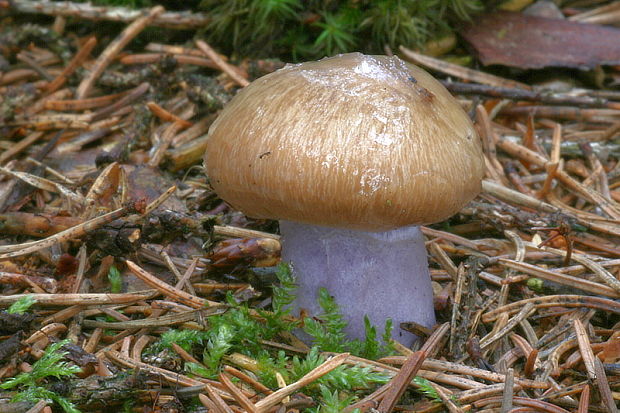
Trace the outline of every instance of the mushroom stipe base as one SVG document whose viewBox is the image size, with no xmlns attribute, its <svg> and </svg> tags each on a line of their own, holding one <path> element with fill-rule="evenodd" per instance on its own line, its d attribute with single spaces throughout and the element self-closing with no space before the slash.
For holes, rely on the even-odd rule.
<svg viewBox="0 0 620 413">
<path fill-rule="evenodd" d="M 391 318 L 394 326 L 392 337 L 405 345 L 411 345 L 417 336 L 399 328 L 400 323 L 413 321 L 431 328 L 435 322 L 432 287 L 428 267 L 424 239 L 418 226 L 410 226 L 384 232 L 372 232 L 326 227 L 280 220 L 280 229 L 283 240 L 282 259 L 291 264 L 298 283 L 297 299 L 294 304 L 297 309 L 306 309 L 310 315 L 321 314 L 317 301 L 319 288 L 324 286 L 335 299 L 348 325 L 345 331 L 350 338 L 365 338 L 364 316 L 368 315 L 371 322 L 381 332 L 387 318 Z"/>
</svg>

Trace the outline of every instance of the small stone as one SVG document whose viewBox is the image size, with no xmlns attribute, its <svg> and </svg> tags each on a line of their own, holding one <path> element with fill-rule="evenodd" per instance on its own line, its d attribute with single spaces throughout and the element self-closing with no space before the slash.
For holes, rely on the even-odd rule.
<svg viewBox="0 0 620 413">
<path fill-rule="evenodd" d="M 549 18 L 560 19 L 565 19 L 565 17 L 557 5 L 553 1 L 549 0 L 540 0 L 528 7 L 523 11 L 523 14 L 534 16 Z"/>
</svg>

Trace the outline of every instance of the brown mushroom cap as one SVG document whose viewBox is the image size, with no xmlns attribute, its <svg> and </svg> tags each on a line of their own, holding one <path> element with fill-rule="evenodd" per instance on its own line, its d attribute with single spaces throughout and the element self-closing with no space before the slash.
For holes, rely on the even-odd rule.
<svg viewBox="0 0 620 413">
<path fill-rule="evenodd" d="M 454 214 L 480 191 L 484 168 L 480 141 L 468 116 L 445 88 L 426 72 L 395 57 L 363 55 L 359 53 L 350 53 L 320 60 L 289 66 L 256 80 L 240 92 L 225 108 L 211 127 L 204 160 L 212 186 L 222 199 L 251 217 L 289 220 L 318 225 L 380 231 L 404 226 L 437 222 Z"/>
</svg>

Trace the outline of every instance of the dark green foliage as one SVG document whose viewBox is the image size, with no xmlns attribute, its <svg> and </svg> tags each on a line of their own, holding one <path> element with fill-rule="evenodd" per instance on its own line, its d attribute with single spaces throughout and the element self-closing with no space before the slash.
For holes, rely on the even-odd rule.
<svg viewBox="0 0 620 413">
<path fill-rule="evenodd" d="M 223 356 L 234 352 L 238 352 L 253 357 L 267 353 L 260 345 L 260 340 L 273 338 L 265 325 L 251 316 L 247 307 L 243 305 L 238 305 L 230 298 L 231 308 L 227 312 L 221 315 L 209 318 L 209 329 L 205 331 L 181 330 L 171 330 L 163 334 L 160 340 L 149 349 L 150 353 L 160 351 L 174 343 L 182 347 L 187 351 L 194 352 L 202 350 L 202 362 L 206 368 L 193 364 L 187 364 L 186 369 L 193 373 L 209 378 L 216 378 L 219 373 L 220 366 Z"/>
<path fill-rule="evenodd" d="M 279 284 L 274 285 L 272 291 L 272 310 L 274 314 L 280 316 L 287 315 L 290 311 L 285 308 L 295 300 L 295 288 L 296 290 L 295 278 L 289 265 L 285 263 L 280 263 L 277 268 L 276 275 Z"/>
<path fill-rule="evenodd" d="M 364 320 L 365 324 L 365 339 L 360 342 L 360 348 L 356 352 L 365 358 L 373 360 L 389 354 L 393 353 L 393 349 L 391 345 L 392 319 L 387 320 L 384 328 L 384 332 L 382 336 L 383 343 L 387 343 L 383 347 L 377 339 L 376 327 L 371 324 L 369 319 L 366 316 Z"/>
<path fill-rule="evenodd" d="M 346 396 L 344 397 L 340 395 L 338 390 L 331 391 L 328 387 L 321 385 L 320 388 L 320 392 L 322 403 L 317 407 L 305 410 L 309 413 L 340 413 L 355 400 L 355 396 Z M 354 413 L 358 413 L 360 409 L 356 409 L 351 412 Z"/>
<path fill-rule="evenodd" d="M 347 325 L 339 311 L 339 307 L 333 298 L 325 288 L 321 288 L 319 292 L 318 302 L 324 313 L 320 315 L 316 319 L 307 317 L 304 321 L 304 330 L 313 337 L 315 345 L 323 351 L 336 352 L 345 352 L 345 334 L 343 330 Z"/>
<path fill-rule="evenodd" d="M 347 404 L 339 405 L 342 409 L 366 390 L 370 389 L 374 386 L 383 384 L 390 380 L 388 376 L 373 371 L 367 367 L 341 365 L 305 388 L 303 392 L 320 401 L 319 405 L 316 409 L 304 410 L 317 412 L 336 411 L 341 410 L 328 410 L 335 406 L 332 397 L 327 397 L 326 391 L 332 396 L 336 394 L 338 398 L 343 397 L 341 401 Z M 287 383 L 295 382 L 326 361 L 317 347 L 313 347 L 307 355 L 290 358 L 281 351 L 274 357 L 267 359 L 259 359 L 260 369 L 258 373 L 259 380 L 266 385 L 273 387 L 278 386 L 274 375 L 277 371 Z"/>
<path fill-rule="evenodd" d="M 59 351 L 61 347 L 69 341 L 65 340 L 50 345 L 47 349 L 44 354 L 32 367 L 32 371 L 26 373 L 22 373 L 0 385 L 0 388 L 7 389 L 20 385 L 25 385 L 30 386 L 35 385 L 45 378 L 51 376 L 58 378 L 65 376 L 70 376 L 80 371 L 79 367 L 67 363 L 61 360 L 68 353 L 65 351 Z"/>
<path fill-rule="evenodd" d="M 295 324 L 285 319 L 290 311 L 286 308 L 294 299 L 295 281 L 289 267 L 281 263 L 276 273 L 279 283 L 273 288 L 272 307 L 272 312 L 262 311 L 258 312 L 265 320 L 260 320 L 250 314 L 249 308 L 244 304 L 238 304 L 230 294 L 227 298 L 230 309 L 222 315 L 209 318 L 209 330 L 205 331 L 183 330 L 170 330 L 162 335 L 161 339 L 150 348 L 148 352 L 159 352 L 175 343 L 190 352 L 202 346 L 202 362 L 207 368 L 194 364 L 186 364 L 186 369 L 195 374 L 214 379 L 218 375 L 222 359 L 225 355 L 235 352 L 243 354 L 264 362 L 267 369 L 272 370 L 277 368 L 275 364 L 269 367 L 271 355 L 260 345 L 260 341 L 273 339 L 279 332 L 292 330 Z"/>
<path fill-rule="evenodd" d="M 166 349 L 171 348 L 172 343 L 174 343 L 190 353 L 194 347 L 202 345 L 207 339 L 208 341 L 209 335 L 206 331 L 170 329 L 161 335 L 160 340 L 149 348 L 149 353 L 156 353 Z"/>
<path fill-rule="evenodd" d="M 401 44 L 410 47 L 420 47 L 429 39 L 448 33 L 455 22 L 469 19 L 472 14 L 483 10 L 482 0 L 343 0 L 339 1 L 259 0 L 202 0 L 200 7 L 213 18 L 213 22 L 204 30 L 209 39 L 227 52 L 245 55 L 279 55 L 285 58 L 302 59 L 315 58 L 351 51 L 361 51 L 369 53 L 382 53 L 385 45 L 396 48 Z"/>
<path fill-rule="evenodd" d="M 310 386 L 324 385 L 331 389 L 351 391 L 349 390 L 366 388 L 372 384 L 383 384 L 387 382 L 388 378 L 385 374 L 374 372 L 368 367 L 341 365 L 316 381 Z M 290 370 L 290 379 L 294 381 L 298 380 L 305 375 L 325 362 L 324 358 L 320 353 L 318 347 L 313 347 L 304 359 L 294 357 L 292 361 L 292 366 Z"/>
<path fill-rule="evenodd" d="M 209 14 L 213 19 L 207 30 L 211 40 L 234 49 L 243 53 L 250 51 L 255 47 L 259 47 L 264 50 L 270 48 L 282 34 L 282 25 L 288 22 L 295 21 L 302 6 L 302 0 L 230 0 L 226 1 L 216 0 L 202 0 L 200 8 Z"/>
<path fill-rule="evenodd" d="M 159 3 L 168 9 L 193 9 L 207 13 L 211 20 L 203 32 L 211 43 L 226 54 L 260 57 L 279 57 L 285 60 L 308 60 L 345 52 L 357 51 L 382 54 L 385 44 L 395 49 L 401 44 L 413 48 L 420 47 L 428 40 L 450 32 L 453 24 L 469 19 L 473 14 L 483 10 L 484 2 L 480 0 L 196 0 L 181 2 L 175 1 L 131 0 L 94 0 L 95 4 L 132 7 L 148 7 Z"/>
<path fill-rule="evenodd" d="M 440 19 L 439 5 L 426 1 L 412 2 L 396 0 L 381 0 L 375 2 L 374 7 L 369 8 L 366 17 L 362 22 L 361 26 L 370 30 L 374 44 L 380 47 L 383 42 L 393 47 L 401 44 L 418 46 L 434 32 L 445 32 L 448 28 L 447 21 Z"/>
<path fill-rule="evenodd" d="M 245 339 L 241 337 L 235 337 L 234 327 L 228 324 L 223 323 L 219 323 L 212 329 L 214 330 L 203 353 L 203 364 L 208 367 L 207 373 L 207 377 L 216 377 L 219 372 L 219 366 L 222 359 L 229 351 L 233 345 L 234 338 L 237 342 L 241 342 Z M 242 322 L 236 324 L 247 328 L 247 333 L 258 334 L 252 326 L 248 324 L 244 314 L 240 317 L 236 318 Z"/>
<path fill-rule="evenodd" d="M 295 298 L 295 279 L 288 265 L 281 264 L 275 273 L 279 281 L 273 289 L 271 312 L 259 311 L 261 319 L 253 316 L 247 306 L 236 303 L 231 295 L 227 296 L 230 308 L 226 313 L 209 318 L 209 329 L 205 331 L 181 330 L 170 330 L 162 335 L 161 339 L 149 349 L 149 353 L 158 352 L 175 343 L 192 353 L 202 352 L 202 364 L 185 363 L 185 371 L 208 378 L 217 378 L 224 358 L 233 353 L 240 353 L 255 360 L 258 368 L 257 375 L 262 383 L 273 388 L 277 387 L 276 373 L 280 374 L 288 384 L 296 381 L 326 361 L 321 351 L 344 351 L 353 349 L 358 355 L 384 355 L 389 348 L 377 342 L 375 330 L 367 322 L 367 340 L 348 343 L 342 330 L 346 325 L 339 313 L 338 306 L 325 290 L 321 292 L 320 301 L 324 313 L 315 327 L 317 340 L 321 345 L 315 345 L 307 355 L 291 357 L 282 351 L 273 352 L 259 342 L 264 339 L 275 339 L 279 333 L 293 329 L 297 325 L 285 319 L 289 314 L 289 306 Z M 321 401 L 317 412 L 335 412 L 372 386 L 385 383 L 390 378 L 367 367 L 342 365 L 308 386 L 305 392 Z"/>
<path fill-rule="evenodd" d="M 313 24 L 317 27 L 321 29 L 321 31 L 314 42 L 314 52 L 330 55 L 356 50 L 357 41 L 354 34 L 360 22 L 361 14 L 358 9 L 346 7 L 336 13 L 328 12 L 322 13 L 322 20 Z"/>
<path fill-rule="evenodd" d="M 413 380 L 415 384 L 419 386 L 419 388 L 417 391 L 423 394 L 434 401 L 441 402 L 441 399 L 436 391 L 430 384 L 428 380 L 420 376 L 416 376 Z"/>
<path fill-rule="evenodd" d="M 380 344 L 377 340 L 376 328 L 370 324 L 369 320 L 365 317 L 365 338 L 363 341 L 357 340 L 346 341 L 344 330 L 346 323 L 341 315 L 339 306 L 325 288 L 319 290 L 319 295 L 318 302 L 324 313 L 313 318 L 306 318 L 304 321 L 304 331 L 311 336 L 314 340 L 313 344 L 323 351 L 334 352 L 349 352 L 358 356 L 370 359 L 375 359 L 393 353 L 393 347 L 389 344 L 391 340 L 392 321 L 388 319 L 385 324 L 384 333 L 382 337 L 385 344 Z"/>
<path fill-rule="evenodd" d="M 32 387 L 29 387 L 25 390 L 17 394 L 12 400 L 12 402 L 16 402 L 29 401 L 35 403 L 43 399 L 52 401 L 59 405 L 66 413 L 80 413 L 80 410 L 75 407 L 75 405 L 65 398 L 45 388 L 37 386 Z"/>
<path fill-rule="evenodd" d="M 277 388 L 276 374 L 280 374 L 287 383 L 293 383 L 324 363 L 326 359 L 322 352 L 347 352 L 369 359 L 375 359 L 394 352 L 390 344 L 392 325 L 390 320 L 386 324 L 381 343 L 377 338 L 377 331 L 366 318 L 366 339 L 348 341 L 343 330 L 346 326 L 337 304 L 325 289 L 319 291 L 319 303 L 323 312 L 314 319 L 306 319 L 304 330 L 314 338 L 314 344 L 308 354 L 291 356 L 282 351 L 272 351 L 260 341 L 276 339 L 279 333 L 293 329 L 297 325 L 285 319 L 289 316 L 289 307 L 295 297 L 295 278 L 288 266 L 281 263 L 276 273 L 279 283 L 273 288 L 271 312 L 259 311 L 260 318 L 252 314 L 246 304 L 238 304 L 230 294 L 227 298 L 230 308 L 226 313 L 209 318 L 209 329 L 205 331 L 181 330 L 171 330 L 163 334 L 160 340 L 150 348 L 148 352 L 158 352 L 176 343 L 193 354 L 202 352 L 202 364 L 185 363 L 185 370 L 190 373 L 209 378 L 217 378 L 224 359 L 233 353 L 240 353 L 256 361 L 256 374 L 260 382 L 272 388 Z M 344 408 L 365 395 L 374 388 L 387 382 L 389 377 L 368 367 L 343 364 L 307 386 L 303 391 L 318 401 L 317 407 L 303 411 L 322 413 L 340 412 Z M 425 394 L 433 398 L 433 389 L 422 379 L 418 379 L 417 383 Z"/>
<path fill-rule="evenodd" d="M 78 366 L 71 365 L 61 359 L 68 353 L 65 351 L 61 351 L 61 347 L 69 342 L 66 340 L 49 345 L 44 354 L 32 367 L 32 371 L 25 373 L 21 373 L 15 377 L 8 380 L 1 384 L 0 388 L 5 389 L 10 389 L 16 387 L 20 387 L 20 391 L 12 400 L 13 402 L 24 401 L 28 401 L 37 402 L 42 399 L 53 401 L 60 405 L 66 412 L 73 413 L 79 413 L 79 410 L 70 402 L 56 393 L 48 390 L 42 386 L 44 379 L 50 377 L 61 378 L 73 375 L 81 370 Z"/>
<path fill-rule="evenodd" d="M 264 311 L 258 310 L 259 314 L 265 319 L 265 327 L 269 336 L 274 336 L 281 331 L 290 331 L 297 326 L 297 323 L 289 321 L 285 318 L 290 315 L 290 306 L 295 298 L 295 291 L 296 287 L 295 280 L 289 265 L 285 263 L 280 263 L 275 274 L 279 282 L 272 287 L 272 307 L 271 311 Z"/>
</svg>

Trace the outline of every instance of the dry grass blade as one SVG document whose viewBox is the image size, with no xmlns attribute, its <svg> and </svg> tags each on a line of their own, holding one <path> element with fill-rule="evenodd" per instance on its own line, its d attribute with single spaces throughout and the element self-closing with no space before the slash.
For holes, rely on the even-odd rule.
<svg viewBox="0 0 620 413">
<path fill-rule="evenodd" d="M 485 387 L 462 391 L 454 394 L 454 398 L 461 404 L 468 403 L 485 398 L 491 397 L 499 394 L 503 394 L 505 390 L 506 385 L 504 382 L 499 384 L 489 385 Z M 519 385 L 514 385 L 512 391 L 513 393 L 521 390 L 522 389 Z"/>
<path fill-rule="evenodd" d="M 197 40 L 196 43 L 197 47 L 210 59 L 225 73 L 237 84 L 242 87 L 246 87 L 250 82 L 238 73 L 238 69 L 230 65 L 221 58 L 213 49 L 210 45 L 205 42 L 201 40 Z"/>
<path fill-rule="evenodd" d="M 83 320 L 83 325 L 87 327 L 102 328 L 116 330 L 120 330 L 138 328 L 151 328 L 177 325 L 191 321 L 200 321 L 202 317 L 206 317 L 221 314 L 226 311 L 228 307 L 224 305 L 220 305 L 201 310 L 195 310 L 156 317 L 138 320 L 133 320 L 113 322 L 90 320 Z"/>
<path fill-rule="evenodd" d="M 562 170 L 557 170 L 555 176 L 564 186 L 578 194 L 585 199 L 599 207 L 613 219 L 620 219 L 620 211 L 616 202 L 605 199 L 600 193 L 588 187 L 572 178 L 569 174 Z M 497 146 L 509 154 L 538 166 L 545 167 L 549 162 L 547 159 L 535 152 L 523 146 L 505 139 L 501 139 L 497 142 Z"/>
<path fill-rule="evenodd" d="M 137 19 L 123 30 L 123 31 L 114 41 L 109 44 L 96 61 L 90 72 L 82 81 L 78 87 L 76 93 L 76 98 L 81 99 L 87 97 L 90 93 L 95 82 L 107 67 L 124 47 L 136 36 L 153 21 L 156 17 L 164 12 L 163 6 L 156 6 L 151 9 L 147 15 Z"/>
<path fill-rule="evenodd" d="M 253 388 L 258 392 L 263 394 L 268 395 L 273 393 L 273 391 L 259 382 L 248 375 L 230 366 L 224 366 L 224 372 L 236 377 L 249 385 Z"/>
<path fill-rule="evenodd" d="M 449 332 L 450 328 L 450 323 L 445 323 L 438 327 L 434 329 L 433 333 L 427 339 L 421 349 L 423 351 L 430 357 L 431 357 L 438 353 L 440 349 L 440 344 L 445 337 L 445 335 Z"/>
<path fill-rule="evenodd" d="M 498 183 L 487 180 L 482 180 L 482 187 L 484 192 L 506 202 L 527 207 L 544 212 L 553 213 L 559 210 L 557 207 L 530 196 L 506 187 Z"/>
<path fill-rule="evenodd" d="M 100 198 L 112 186 L 117 186 L 112 183 L 117 182 L 121 167 L 118 162 L 112 162 L 100 173 L 91 186 L 85 198 L 86 204 L 88 206 L 93 206 L 96 204 L 96 200 Z"/>
<path fill-rule="evenodd" d="M 77 129 L 86 130 L 89 128 L 92 118 L 92 114 L 47 114 L 45 115 L 39 115 L 26 118 L 18 118 L 17 116 L 13 124 L 18 126 L 22 125 L 32 127 L 38 130 L 44 130 L 61 129 L 65 128 L 70 129 Z"/>
<path fill-rule="evenodd" d="M 616 291 L 620 297 L 620 281 L 613 275 L 602 266 L 580 254 L 574 254 L 573 259 L 586 267 L 591 270 L 597 275 L 599 279 L 607 284 L 611 288 Z"/>
<path fill-rule="evenodd" d="M 128 304 L 151 298 L 154 296 L 152 291 L 137 293 L 111 294 L 102 293 L 80 294 L 20 294 L 0 296 L 0 307 L 7 307 L 21 299 L 29 297 L 36 302 L 37 305 L 44 306 L 70 306 L 74 305 L 95 306 L 119 304 Z"/>
<path fill-rule="evenodd" d="M 272 234 L 266 232 L 231 226 L 225 226 L 215 225 L 213 228 L 214 233 L 218 235 L 227 237 L 236 238 L 269 238 L 279 240 L 280 236 L 276 234 Z"/>
<path fill-rule="evenodd" d="M 144 282 L 162 293 L 162 294 L 190 307 L 200 309 L 206 306 L 219 306 L 219 303 L 201 298 L 183 291 L 168 284 L 146 271 L 130 260 L 126 260 L 126 264 L 130 271 Z"/>
<path fill-rule="evenodd" d="M 144 10 L 125 7 L 100 6 L 89 3 L 75 2 L 65 1 L 60 3 L 52 2 L 46 2 L 27 0 L 21 0 L 10 5 L 17 11 L 27 13 L 43 14 L 53 16 L 64 16 L 70 18 L 92 19 L 96 21 L 105 20 L 109 21 L 129 23 L 135 20 L 144 14 Z M 153 20 L 152 25 L 162 27 L 177 29 L 203 28 L 211 22 L 212 18 L 204 13 L 195 13 L 184 11 L 179 12 L 165 12 L 160 14 Z"/>
<path fill-rule="evenodd" d="M 389 383 L 380 387 L 372 393 L 364 398 L 353 404 L 348 406 L 344 409 L 343 409 L 342 413 L 350 413 L 358 409 L 362 412 L 372 411 L 376 411 L 377 406 L 383 398 L 386 392 L 389 388 Z"/>
<path fill-rule="evenodd" d="M 578 408 L 577 413 L 588 413 L 589 409 L 590 401 L 590 386 L 586 384 L 586 385 L 583 386 L 583 390 L 582 390 Z"/>
<path fill-rule="evenodd" d="M 531 275 L 539 278 L 548 280 L 592 293 L 606 296 L 612 298 L 619 298 L 620 294 L 613 288 L 598 283 L 564 274 L 544 269 L 531 264 L 500 258 L 498 261 L 499 264 Z"/>
<path fill-rule="evenodd" d="M 109 350 L 105 352 L 105 356 L 114 363 L 133 369 L 138 369 L 149 372 L 151 374 L 161 377 L 173 385 L 179 385 L 187 387 L 198 386 L 205 386 L 205 383 L 188 377 L 184 375 L 161 368 L 150 365 L 146 363 L 140 362 L 127 357 L 116 351 Z"/>
<path fill-rule="evenodd" d="M 199 399 L 202 404 L 207 408 L 209 413 L 213 412 L 214 413 L 223 413 L 218 407 L 209 397 L 204 394 L 199 394 Z"/>
<path fill-rule="evenodd" d="M 10 147 L 0 154 L 0 166 L 12 158 L 31 145 L 41 138 L 45 134 L 42 132 L 33 132 L 28 135 L 23 139 L 16 144 Z"/>
<path fill-rule="evenodd" d="M 243 393 L 224 373 L 220 373 L 219 377 L 220 381 L 224 386 L 230 393 L 240 406 L 250 413 L 257 413 L 258 411 L 256 407 Z"/>
<path fill-rule="evenodd" d="M 430 252 L 434 258 L 439 264 L 450 276 L 453 280 L 457 281 L 457 275 L 458 269 L 453 262 L 449 257 L 445 251 L 438 246 L 436 242 L 432 242 L 429 247 Z"/>
<path fill-rule="evenodd" d="M 504 374 L 493 372 L 486 370 L 457 363 L 427 358 L 422 365 L 422 369 L 428 371 L 434 371 L 446 373 L 454 373 L 462 375 L 500 383 L 504 382 L 506 378 Z M 516 379 L 518 383 L 525 387 L 538 388 L 543 389 L 549 387 L 545 382 L 535 381 L 524 379 Z M 402 356 L 392 356 L 381 359 L 382 362 L 397 365 L 403 364 L 406 359 Z"/>
<path fill-rule="evenodd" d="M 411 59 L 414 63 L 425 66 L 449 75 L 458 77 L 462 79 L 498 87 L 502 87 L 524 89 L 528 90 L 531 89 L 528 85 L 482 72 L 470 69 L 421 54 L 415 52 L 401 45 L 400 49 L 407 61 Z"/>
<path fill-rule="evenodd" d="M 549 403 L 538 400 L 525 397 L 514 397 L 513 400 L 514 404 L 532 409 L 528 411 L 551 413 L 569 413 L 567 410 Z M 488 408 L 497 407 L 501 404 L 501 397 L 493 397 L 485 399 L 473 403 L 475 407 L 479 408 L 490 407 Z M 511 412 L 515 412 L 514 408 Z M 473 411 L 479 411 L 478 409 Z"/>
<path fill-rule="evenodd" d="M 234 413 L 234 412 L 223 399 L 214 388 L 214 387 L 208 384 L 205 387 L 210 398 L 216 406 L 217 410 L 223 413 Z"/>
<path fill-rule="evenodd" d="M 27 254 L 49 247 L 54 244 L 63 242 L 81 237 L 85 235 L 90 231 L 115 220 L 123 216 L 132 210 L 132 207 L 123 207 L 114 211 L 92 219 L 76 226 L 67 229 L 45 239 L 19 244 L 0 246 L 0 259 L 11 258 Z"/>
<path fill-rule="evenodd" d="M 123 94 L 123 96 L 106 107 L 104 107 L 93 113 L 92 118 L 93 121 L 96 121 L 104 119 L 120 110 L 120 109 L 125 107 L 138 100 L 142 96 L 148 92 L 151 86 L 148 82 L 144 82 L 139 85 L 133 89 Z"/>
<path fill-rule="evenodd" d="M 381 413 L 389 413 L 393 411 L 394 407 L 405 391 L 415 376 L 422 364 L 426 356 L 425 351 L 418 351 L 410 355 L 405 362 L 396 376 L 393 377 L 389 384 L 389 386 L 382 399 L 377 409 Z"/>
<path fill-rule="evenodd" d="M 579 13 L 569 17 L 569 20 L 577 21 L 585 23 L 589 23 L 606 24 L 614 22 L 614 19 L 618 19 L 618 14 L 620 11 L 620 4 L 616 2 L 611 2 L 613 3 L 605 5 Z"/>
<path fill-rule="evenodd" d="M 535 368 L 538 363 L 538 349 L 534 349 L 527 340 L 515 333 L 510 334 L 510 338 L 517 347 L 519 347 L 526 358 L 526 362 L 523 369 L 523 375 L 527 377 L 531 376 Z M 532 341 L 534 344 L 538 341 L 536 337 Z"/>
<path fill-rule="evenodd" d="M 153 211 L 165 202 L 165 200 L 169 198 L 176 190 L 178 188 L 175 186 L 173 186 L 169 188 L 156 199 L 147 205 L 142 215 L 147 215 Z"/>
<path fill-rule="evenodd" d="M 468 239 L 449 232 L 442 231 L 430 228 L 425 226 L 421 226 L 420 228 L 423 234 L 428 237 L 434 237 L 454 243 L 460 245 L 464 246 L 473 250 L 477 250 L 478 246 L 475 242 Z"/>
<path fill-rule="evenodd" d="M 620 304 L 616 301 L 603 298 L 578 295 L 548 295 L 548 296 L 526 299 L 514 302 L 490 311 L 484 314 L 482 318 L 484 322 L 492 322 L 496 320 L 500 314 L 506 313 L 511 314 L 518 312 L 523 306 L 529 303 L 534 304 L 536 308 L 547 308 L 557 306 L 562 306 L 571 308 L 576 307 L 585 307 L 597 309 L 604 311 L 608 311 L 613 313 L 620 314 Z"/>
<path fill-rule="evenodd" d="M 47 400 L 39 400 L 35 405 L 25 412 L 26 413 L 36 413 L 43 412 L 49 403 Z"/>
<path fill-rule="evenodd" d="M 504 390 L 502 397 L 501 413 L 508 413 L 513 407 L 512 403 L 512 399 L 514 394 L 513 390 L 514 382 L 514 370 L 511 368 L 509 368 L 506 374 L 506 378 Z"/>
<path fill-rule="evenodd" d="M 452 394 L 450 394 L 441 386 L 429 381 L 429 385 L 433 388 L 443 403 L 447 408 L 450 413 L 463 413 L 466 411 L 462 407 L 456 404 L 452 399 Z"/>
<path fill-rule="evenodd" d="M 580 352 L 588 376 L 596 385 L 599 391 L 603 403 L 608 412 L 613 413 L 618 411 L 608 383 L 604 369 L 599 359 L 595 356 L 585 328 L 583 324 L 579 319 L 574 319 L 573 326 L 575 331 Z"/>
<path fill-rule="evenodd" d="M 52 93 L 54 92 L 64 85 L 68 78 L 86 59 L 97 43 L 97 39 L 94 37 L 90 37 L 82 46 L 78 52 L 58 76 L 45 87 L 47 93 Z"/>
<path fill-rule="evenodd" d="M 460 304 L 465 282 L 465 270 L 462 264 L 458 268 L 457 275 L 457 279 L 456 290 L 454 294 L 454 300 L 451 317 L 450 326 L 449 351 L 453 354 L 456 340 L 456 328 L 458 316 L 460 309 Z"/>
<path fill-rule="evenodd" d="M 530 316 L 533 311 L 535 307 L 533 303 L 527 303 L 514 317 L 510 319 L 504 327 L 494 334 L 490 334 L 484 337 L 480 341 L 480 345 L 482 349 L 489 347 L 493 343 L 503 337 L 507 334 L 523 320 Z"/>
<path fill-rule="evenodd" d="M 156 148 L 155 152 L 151 158 L 148 162 L 147 165 L 151 167 L 157 167 L 164 158 L 166 151 L 169 147 L 173 139 L 182 128 L 184 127 L 182 123 L 178 121 L 175 121 L 168 126 L 163 132 L 161 140 L 159 144 Z"/>
<path fill-rule="evenodd" d="M 578 318 L 573 321 L 573 325 L 577 338 L 577 340 L 582 357 L 588 376 L 592 381 L 596 380 L 596 374 L 594 365 L 594 361 L 595 357 L 592 351 L 589 339 L 585 328 L 582 323 Z"/>
<path fill-rule="evenodd" d="M 595 382 L 601 396 L 602 402 L 607 412 L 612 413 L 617 413 L 618 409 L 616 405 L 616 398 L 614 394 L 611 390 L 602 362 L 598 358 L 594 358 L 594 365 L 596 377 L 597 377 Z"/>
<path fill-rule="evenodd" d="M 23 341 L 27 344 L 32 344 L 42 339 L 47 339 L 48 337 L 52 337 L 59 333 L 67 330 L 67 326 L 63 324 L 59 323 L 53 323 L 44 326 L 31 335 L 31 336 Z"/>
<path fill-rule="evenodd" d="M 442 372 L 451 372 L 463 375 L 470 376 L 494 382 L 501 383 L 505 382 L 506 378 L 504 374 L 494 372 L 462 364 L 440 360 L 430 359 L 426 359 L 421 367 L 425 370 L 432 370 Z M 548 387 L 547 383 L 540 381 L 531 380 L 520 378 L 515 378 L 515 382 L 519 385 L 524 387 L 533 388 L 544 389 Z"/>
<path fill-rule="evenodd" d="M 0 167 L 0 172 L 7 174 L 23 181 L 32 186 L 42 190 L 61 194 L 65 196 L 70 200 L 80 205 L 84 205 L 84 197 L 79 194 L 72 191 L 59 184 L 44 178 L 26 173 L 17 171 L 13 171 L 2 167 Z"/>
</svg>

